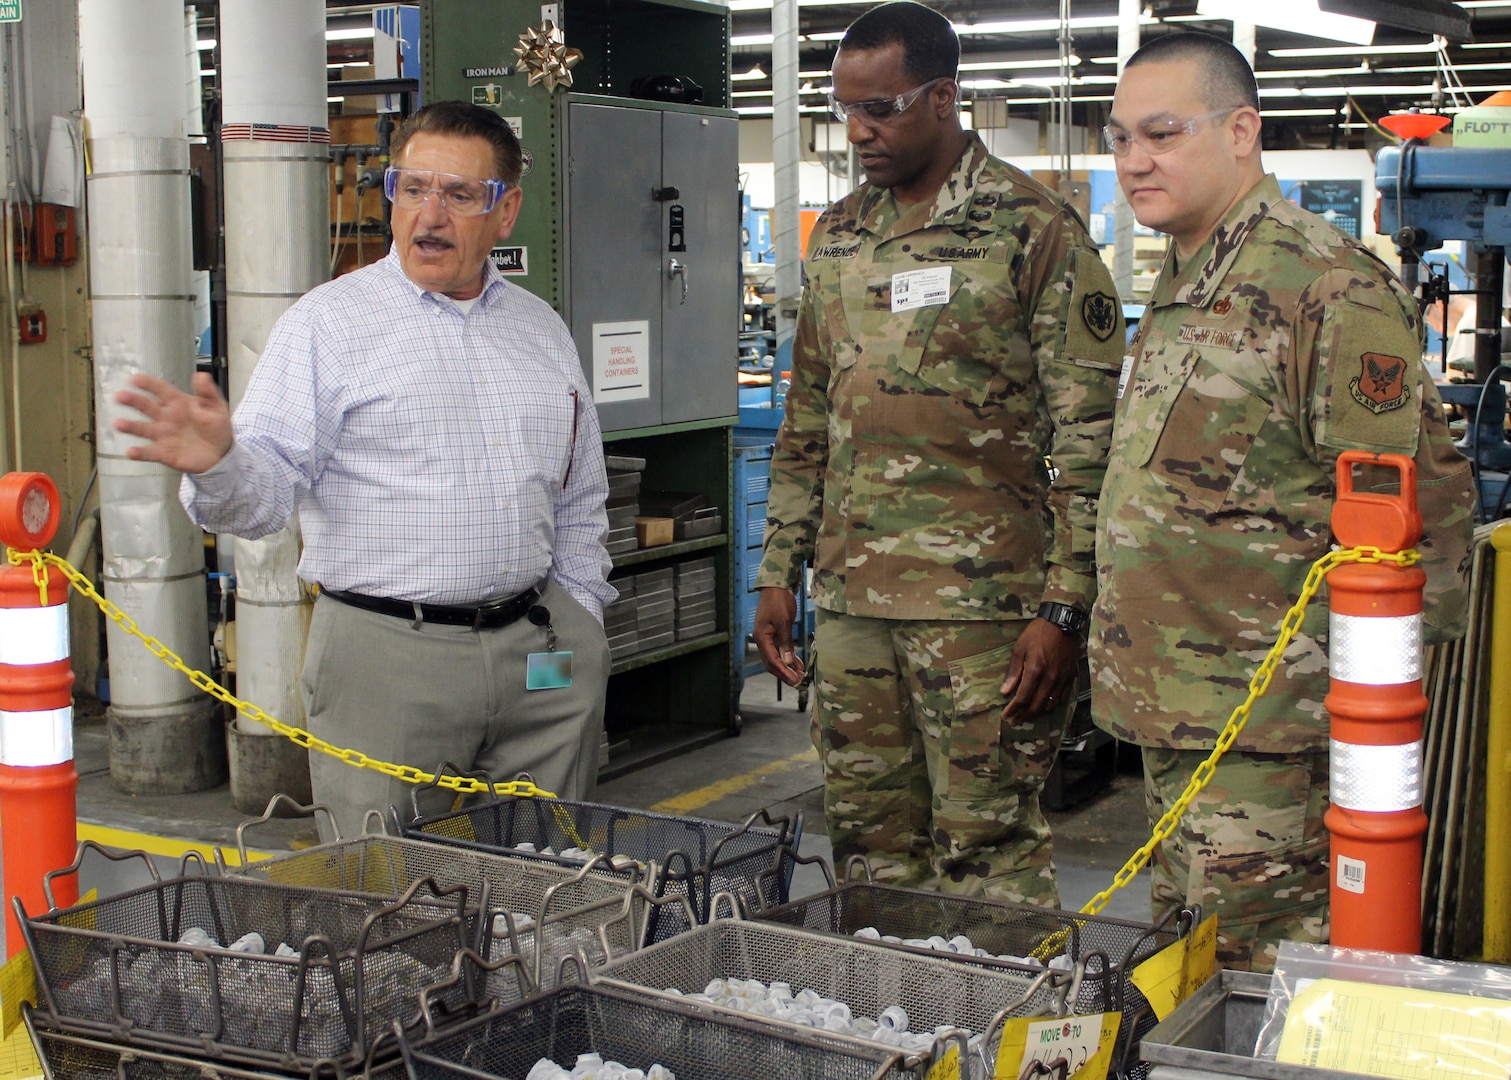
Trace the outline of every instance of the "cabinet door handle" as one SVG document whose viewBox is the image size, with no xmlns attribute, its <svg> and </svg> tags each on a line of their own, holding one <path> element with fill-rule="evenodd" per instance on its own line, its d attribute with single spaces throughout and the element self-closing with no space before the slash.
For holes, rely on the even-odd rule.
<svg viewBox="0 0 1511 1080">
<path fill-rule="evenodd" d="M 681 297 L 679 303 L 685 305 L 687 299 L 689 286 L 689 266 L 674 258 L 669 261 L 668 270 L 668 277 L 681 277 Z"/>
</svg>

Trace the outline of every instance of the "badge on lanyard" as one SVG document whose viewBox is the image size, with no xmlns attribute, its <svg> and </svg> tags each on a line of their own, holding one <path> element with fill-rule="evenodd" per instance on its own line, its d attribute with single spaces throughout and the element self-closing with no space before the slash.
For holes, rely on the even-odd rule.
<svg viewBox="0 0 1511 1080">
<path fill-rule="evenodd" d="M 544 605 L 537 604 L 528 610 L 527 617 L 532 624 L 546 629 L 546 651 L 527 654 L 526 691 L 565 688 L 572 686 L 572 651 L 558 651 L 556 636 L 549 611 Z"/>
</svg>

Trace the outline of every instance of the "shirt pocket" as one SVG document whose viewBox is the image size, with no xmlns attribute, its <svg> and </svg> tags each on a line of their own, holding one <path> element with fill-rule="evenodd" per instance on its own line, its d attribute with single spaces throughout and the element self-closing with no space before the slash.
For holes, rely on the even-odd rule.
<svg viewBox="0 0 1511 1080">
<path fill-rule="evenodd" d="M 1174 402 L 1197 360 L 1196 350 L 1190 347 L 1148 353 L 1139 363 L 1118 409 L 1111 455 L 1134 468 L 1142 468 L 1148 464 L 1159 442 Z"/>
<path fill-rule="evenodd" d="M 1222 509 L 1260 431 L 1271 411 L 1270 404 L 1218 369 L 1196 351 L 1187 377 L 1170 400 L 1164 424 L 1147 467 L 1186 502 L 1214 511 Z"/>
<path fill-rule="evenodd" d="M 1017 312 L 1004 304 L 998 291 L 986 282 L 963 273 L 959 266 L 953 266 L 949 299 L 943 304 L 924 307 L 915 312 L 896 359 L 897 368 L 933 387 L 978 408 L 1005 397 L 1008 381 L 1003 371 L 1006 345 L 1017 335 Z"/>
</svg>

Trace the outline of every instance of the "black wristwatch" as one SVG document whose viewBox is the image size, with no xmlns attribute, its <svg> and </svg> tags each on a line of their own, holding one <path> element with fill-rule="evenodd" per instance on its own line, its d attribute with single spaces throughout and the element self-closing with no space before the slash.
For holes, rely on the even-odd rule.
<svg viewBox="0 0 1511 1080">
<path fill-rule="evenodd" d="M 1052 623 L 1065 633 L 1084 637 L 1089 624 L 1089 615 L 1083 610 L 1072 605 L 1056 602 L 1043 602 L 1037 612 L 1037 617 Z"/>
</svg>

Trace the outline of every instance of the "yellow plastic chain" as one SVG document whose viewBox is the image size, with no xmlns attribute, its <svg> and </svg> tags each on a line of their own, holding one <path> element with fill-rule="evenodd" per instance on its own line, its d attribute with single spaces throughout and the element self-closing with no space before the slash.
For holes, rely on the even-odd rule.
<svg viewBox="0 0 1511 1080">
<path fill-rule="evenodd" d="M 1114 893 L 1134 878 L 1148 863 L 1155 849 L 1172 834 L 1189 805 L 1211 780 L 1218 762 L 1231 747 L 1247 722 L 1253 703 L 1265 693 L 1286 649 L 1299 629 L 1306 610 L 1328 572 L 1342 564 L 1392 562 L 1404 567 L 1420 562 L 1421 556 L 1415 549 L 1393 554 L 1368 545 L 1330 552 L 1314 562 L 1306 578 L 1297 601 L 1287 612 L 1281 623 L 1279 636 L 1250 681 L 1246 699 L 1233 710 L 1210 755 L 1197 768 L 1181 795 L 1156 824 L 1150 837 L 1115 874 L 1112 885 L 1097 894 L 1080 909 L 1080 914 L 1095 915 L 1103 909 Z M 1042 959 L 1058 950 L 1069 930 L 1057 932 L 1033 953 Z"/>
<path fill-rule="evenodd" d="M 171 668 L 185 675 L 195 687 L 235 709 L 240 715 L 269 727 L 298 745 L 339 759 L 356 767 L 370 769 L 415 785 L 434 783 L 439 787 L 463 794 L 482 792 L 505 795 L 555 798 L 553 794 L 523 780 L 496 783 L 491 787 L 476 778 L 446 774 L 440 777 L 411 766 L 393 764 L 372 758 L 357 750 L 341 748 L 318 738 L 305 730 L 284 724 L 254 704 L 241 700 L 204 673 L 191 668 L 173 651 L 141 630 L 133 619 L 97 591 L 89 580 L 65 560 L 49 552 L 36 551 L 22 552 L 13 549 L 8 551 L 9 563 L 17 566 L 30 561 L 45 606 L 47 583 L 46 565 L 54 566 L 64 574 L 79 593 L 94 602 L 103 614 L 129 635 L 138 639 L 156 656 Z"/>
</svg>

